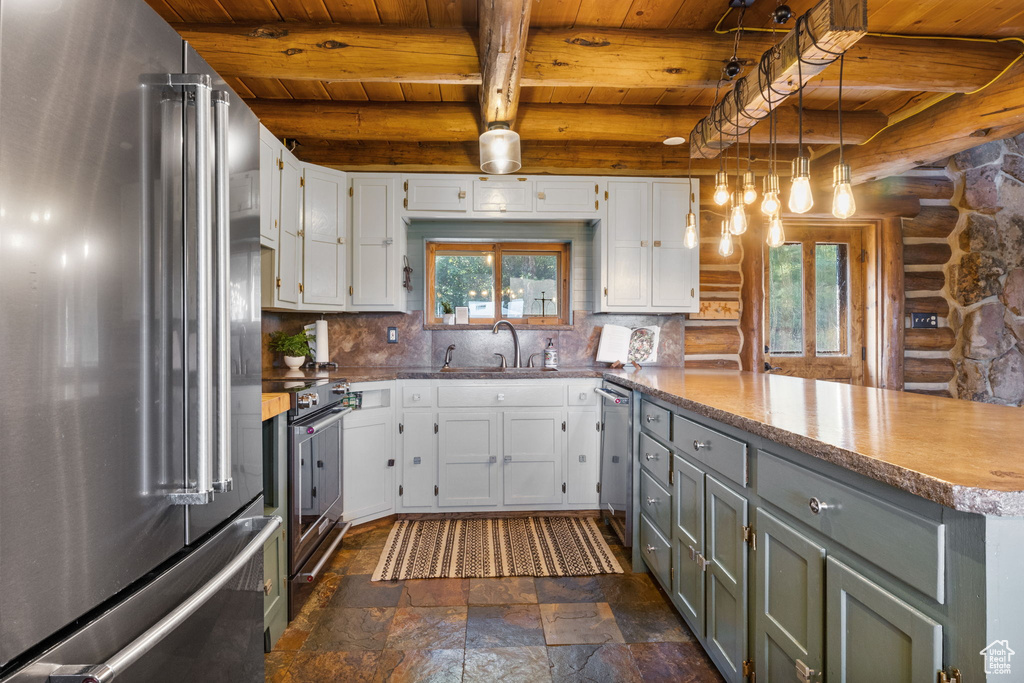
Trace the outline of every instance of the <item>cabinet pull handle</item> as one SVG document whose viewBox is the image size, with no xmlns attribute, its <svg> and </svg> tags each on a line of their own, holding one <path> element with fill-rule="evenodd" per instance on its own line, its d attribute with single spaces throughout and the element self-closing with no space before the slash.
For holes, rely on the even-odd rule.
<svg viewBox="0 0 1024 683">
<path fill-rule="evenodd" d="M 649 243 L 648 241 L 644 240 L 643 239 L 640 243 L 640 246 L 643 247 L 647 247 Z"/>
<path fill-rule="evenodd" d="M 811 497 L 808 502 L 811 513 L 817 515 L 824 511 L 835 508 L 835 505 L 824 503 L 815 497 Z"/>
<path fill-rule="evenodd" d="M 505 396 L 504 393 L 499 393 L 498 395 L 497 393 L 496 400 L 499 401 L 503 401 L 505 400 Z"/>
<path fill-rule="evenodd" d="M 543 200 L 547 199 L 546 198 L 546 193 L 544 192 L 538 192 L 538 199 Z"/>
<path fill-rule="evenodd" d="M 692 545 L 688 545 L 688 551 L 689 557 L 691 561 L 695 561 L 698 553 Z"/>
<path fill-rule="evenodd" d="M 699 451 L 703 448 L 707 448 L 709 447 L 707 443 L 701 442 L 697 440 L 693 440 L 693 447 L 695 451 Z"/>
<path fill-rule="evenodd" d="M 645 551 L 648 553 L 652 553 L 656 552 L 657 548 L 653 546 L 649 545 L 645 546 Z"/>
<path fill-rule="evenodd" d="M 459 190 L 458 194 L 458 198 L 461 199 L 465 199 L 466 197 L 466 191 L 464 190 Z"/>
<path fill-rule="evenodd" d="M 659 240 L 655 240 L 654 243 L 654 247 L 661 247 L 662 245 L 662 241 Z"/>
<path fill-rule="evenodd" d="M 504 458 L 504 462 L 512 462 L 513 460 L 513 456 L 509 455 L 505 455 Z"/>
<path fill-rule="evenodd" d="M 817 672 L 799 659 L 795 662 L 795 670 L 797 679 L 802 683 L 811 683 Z"/>
<path fill-rule="evenodd" d="M 703 555 L 698 553 L 696 561 L 701 569 L 703 571 L 707 571 L 707 568 L 712 565 L 712 561 L 707 559 Z"/>
<path fill-rule="evenodd" d="M 647 461 L 657 460 L 658 458 L 657 454 L 647 453 L 645 453 L 645 457 Z"/>
<path fill-rule="evenodd" d="M 646 500 L 647 505 L 650 506 L 659 503 L 659 499 L 650 497 L 647 497 Z"/>
<path fill-rule="evenodd" d="M 653 415 L 649 415 L 645 416 L 645 421 L 649 424 L 655 422 L 660 422 L 660 415 L 656 415 L 652 414 Z"/>
</svg>

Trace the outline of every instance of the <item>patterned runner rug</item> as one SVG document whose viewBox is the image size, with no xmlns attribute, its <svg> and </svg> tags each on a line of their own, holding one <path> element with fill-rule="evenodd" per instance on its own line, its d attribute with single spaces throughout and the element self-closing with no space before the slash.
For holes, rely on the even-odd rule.
<svg viewBox="0 0 1024 683">
<path fill-rule="evenodd" d="M 538 516 L 522 518 L 403 520 L 395 523 L 372 577 L 373 581 L 404 579 L 443 578 L 478 578 L 524 576 L 581 576 L 623 572 L 593 517 Z"/>
</svg>

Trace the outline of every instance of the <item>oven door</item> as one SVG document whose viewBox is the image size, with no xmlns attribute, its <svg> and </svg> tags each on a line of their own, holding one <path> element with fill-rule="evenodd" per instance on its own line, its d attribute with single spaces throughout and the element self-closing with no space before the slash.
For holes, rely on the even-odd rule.
<svg viewBox="0 0 1024 683">
<path fill-rule="evenodd" d="M 600 507 L 606 522 L 613 528 L 625 547 L 631 547 L 632 533 L 632 423 L 631 391 L 613 383 L 605 382 L 595 390 L 601 397 L 602 409 L 600 495 Z"/>
<path fill-rule="evenodd" d="M 315 551 L 340 519 L 342 511 L 342 457 L 343 441 L 342 434 L 343 418 L 352 408 L 337 407 L 289 424 L 289 447 L 290 497 L 289 532 L 290 546 L 289 561 L 290 573 L 294 575 Z"/>
</svg>

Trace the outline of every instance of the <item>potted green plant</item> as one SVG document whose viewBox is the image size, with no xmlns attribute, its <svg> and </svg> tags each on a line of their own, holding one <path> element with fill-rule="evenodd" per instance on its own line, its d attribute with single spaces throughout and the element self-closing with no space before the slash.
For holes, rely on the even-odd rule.
<svg viewBox="0 0 1024 683">
<path fill-rule="evenodd" d="M 312 338 L 304 331 L 294 334 L 288 334 L 282 331 L 271 333 L 268 346 L 271 351 L 283 353 L 286 367 L 293 369 L 298 369 L 304 364 L 306 357 L 312 353 L 308 343 Z"/>
<path fill-rule="evenodd" d="M 443 324 L 454 324 L 454 311 L 452 305 L 447 301 L 441 301 L 440 304 L 443 314 Z"/>
</svg>

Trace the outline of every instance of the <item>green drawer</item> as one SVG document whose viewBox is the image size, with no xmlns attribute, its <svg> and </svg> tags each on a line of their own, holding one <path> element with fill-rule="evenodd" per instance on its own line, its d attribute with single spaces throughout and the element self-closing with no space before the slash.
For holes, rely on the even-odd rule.
<svg viewBox="0 0 1024 683">
<path fill-rule="evenodd" d="M 640 549 L 645 562 L 666 592 L 671 594 L 671 547 L 669 541 L 661 533 L 645 514 L 640 514 Z"/>
<path fill-rule="evenodd" d="M 715 430 L 692 421 L 677 414 L 673 414 L 673 437 L 672 442 L 678 453 L 684 453 L 691 458 L 716 470 L 742 487 L 748 485 L 748 461 L 746 444 Z"/>
<path fill-rule="evenodd" d="M 640 483 L 640 498 L 639 505 L 642 512 L 648 516 L 665 536 L 671 536 L 671 512 L 672 504 L 670 492 L 663 487 L 646 471 L 641 470 Z"/>
<path fill-rule="evenodd" d="M 671 413 L 666 409 L 642 399 L 641 404 L 641 427 L 649 431 L 667 443 L 670 437 L 671 419 Z"/>
<path fill-rule="evenodd" d="M 760 496 L 819 532 L 845 546 L 857 554 L 939 602 L 944 603 L 944 565 L 945 525 L 897 506 L 876 496 L 852 488 L 762 450 L 758 452 L 757 489 Z"/>
<path fill-rule="evenodd" d="M 638 456 L 641 466 L 649 472 L 662 486 L 666 487 L 670 486 L 669 477 L 671 454 L 667 448 L 645 434 L 641 433 L 639 439 L 639 451 Z"/>
</svg>

